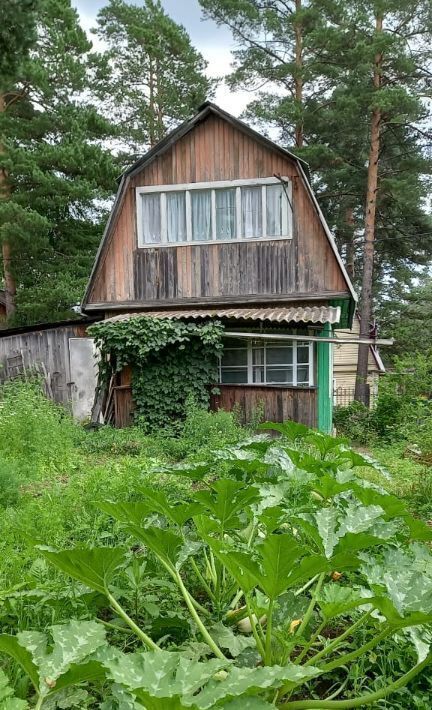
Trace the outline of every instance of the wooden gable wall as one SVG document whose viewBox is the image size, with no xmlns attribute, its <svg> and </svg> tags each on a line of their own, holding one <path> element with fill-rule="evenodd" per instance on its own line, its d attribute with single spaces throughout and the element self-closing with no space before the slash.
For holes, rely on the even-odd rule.
<svg viewBox="0 0 432 710">
<path fill-rule="evenodd" d="M 129 180 L 106 246 L 102 252 L 87 305 L 119 304 L 120 309 L 131 305 L 147 307 L 177 304 L 264 302 L 322 296 L 348 295 L 347 285 L 306 187 L 294 161 L 243 132 L 227 121 L 215 115 L 210 115 L 156 158 L 138 174 Z M 294 233 L 292 240 L 264 240 L 202 245 L 183 244 L 154 248 L 137 249 L 135 188 L 140 186 L 270 177 L 276 173 L 293 179 Z"/>
</svg>

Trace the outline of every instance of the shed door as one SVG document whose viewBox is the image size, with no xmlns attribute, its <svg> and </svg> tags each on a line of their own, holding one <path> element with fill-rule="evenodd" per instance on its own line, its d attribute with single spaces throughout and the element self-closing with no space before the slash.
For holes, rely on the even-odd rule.
<svg viewBox="0 0 432 710">
<path fill-rule="evenodd" d="M 71 383 L 71 389 L 72 411 L 74 417 L 79 420 L 83 420 L 90 417 L 94 399 L 97 382 L 97 372 L 98 374 L 96 349 L 93 338 L 69 338 L 69 344 Z"/>
</svg>

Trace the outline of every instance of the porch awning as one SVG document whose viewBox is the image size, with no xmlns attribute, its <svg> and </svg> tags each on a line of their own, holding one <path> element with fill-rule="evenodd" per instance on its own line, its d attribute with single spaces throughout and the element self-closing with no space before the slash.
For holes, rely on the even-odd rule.
<svg viewBox="0 0 432 710">
<path fill-rule="evenodd" d="M 212 318 L 257 321 L 266 321 L 282 323 L 324 323 L 336 324 L 340 321 L 341 313 L 341 307 L 325 306 L 296 306 L 292 307 L 266 308 L 233 308 L 199 309 L 159 311 L 148 311 L 122 314 L 107 319 L 103 322 L 117 322 L 127 320 L 135 317 L 146 316 L 156 318 L 187 319 L 198 320 Z"/>
</svg>

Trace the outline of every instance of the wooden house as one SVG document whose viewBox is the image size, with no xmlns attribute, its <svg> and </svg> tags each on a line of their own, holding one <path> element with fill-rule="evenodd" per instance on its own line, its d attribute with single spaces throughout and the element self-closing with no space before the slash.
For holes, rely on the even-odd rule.
<svg viewBox="0 0 432 710">
<path fill-rule="evenodd" d="M 334 406 L 348 406 L 354 399 L 358 357 L 358 345 L 351 341 L 360 336 L 360 317 L 356 314 L 353 320 L 351 329 L 342 329 L 337 331 L 337 337 L 341 340 L 341 344 L 334 345 L 333 354 L 333 372 Z M 385 367 L 375 344 L 370 344 L 369 349 L 367 382 L 369 389 L 369 403 L 372 408 L 378 394 L 379 377 L 385 372 Z"/>
<path fill-rule="evenodd" d="M 125 172 L 94 265 L 82 306 L 84 313 L 102 318 L 131 318 L 139 314 L 188 320 L 219 319 L 226 327 L 226 341 L 219 371 L 219 394 L 213 400 L 213 407 L 231 408 L 236 404 L 248 417 L 255 407 L 263 405 L 265 418 L 273 420 L 293 419 L 329 432 L 332 418 L 332 331 L 351 326 L 356 296 L 310 184 L 306 163 L 211 103 L 205 103 L 194 117 L 177 128 Z M 130 377 L 127 372 L 117 380 L 117 425 L 127 424 L 133 404 L 130 391 Z"/>
</svg>

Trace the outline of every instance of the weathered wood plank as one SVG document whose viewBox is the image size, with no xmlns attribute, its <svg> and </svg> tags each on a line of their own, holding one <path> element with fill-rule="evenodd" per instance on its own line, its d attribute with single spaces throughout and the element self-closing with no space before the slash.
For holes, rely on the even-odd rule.
<svg viewBox="0 0 432 710">
<path fill-rule="evenodd" d="M 266 386 L 228 385 L 218 385 L 221 394 L 211 396 L 211 406 L 212 410 L 223 409 L 229 411 L 236 409 L 240 410 L 241 419 L 244 423 L 251 420 L 256 412 L 263 409 L 264 420 L 280 422 L 287 420 L 292 420 L 300 422 L 312 427 L 316 427 L 317 419 L 317 390 L 313 388 L 286 388 Z"/>
<path fill-rule="evenodd" d="M 89 304 L 113 302 L 125 303 L 140 300 L 179 298 L 180 304 L 184 298 L 250 295 L 287 295 L 295 293 L 333 292 L 346 293 L 347 288 L 310 197 L 297 173 L 296 164 L 288 157 L 284 157 L 240 131 L 227 121 L 210 116 L 157 158 L 132 179 L 118 214 L 116 223 L 96 277 Z M 294 238 L 283 242 L 267 241 L 226 245 L 222 244 L 195 246 L 169 246 L 165 250 L 179 250 L 178 255 L 173 252 L 165 260 L 152 249 L 137 250 L 137 237 L 135 188 L 139 186 L 274 176 L 275 172 L 293 178 Z M 161 272 L 164 267 L 177 269 L 177 277 Z"/>
</svg>

